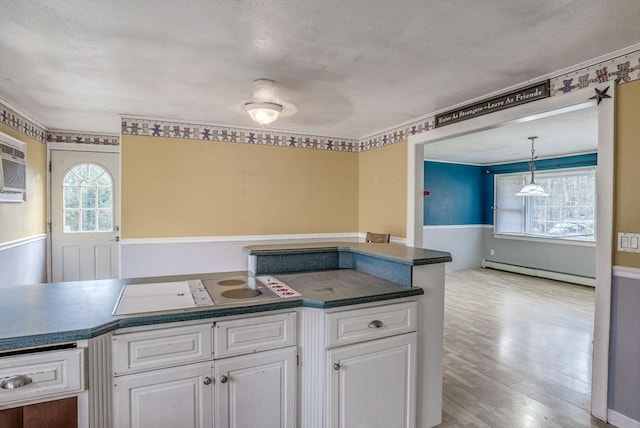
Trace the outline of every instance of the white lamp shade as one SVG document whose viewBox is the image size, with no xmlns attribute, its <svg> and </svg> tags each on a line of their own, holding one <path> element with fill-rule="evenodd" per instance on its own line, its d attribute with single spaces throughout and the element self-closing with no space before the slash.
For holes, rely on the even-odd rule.
<svg viewBox="0 0 640 428">
<path fill-rule="evenodd" d="M 283 107 L 280 104 L 268 102 L 249 102 L 243 106 L 253 120 L 262 126 L 264 126 L 276 120 L 282 111 Z"/>
<path fill-rule="evenodd" d="M 539 185 L 536 184 L 532 182 L 532 183 L 526 185 L 515 195 L 518 196 L 549 196 L 549 193 L 545 192 L 543 188 Z"/>
</svg>

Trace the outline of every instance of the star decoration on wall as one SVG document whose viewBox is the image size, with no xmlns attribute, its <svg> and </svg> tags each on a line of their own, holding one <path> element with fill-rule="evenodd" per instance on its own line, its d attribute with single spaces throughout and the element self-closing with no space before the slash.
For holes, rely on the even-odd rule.
<svg viewBox="0 0 640 428">
<path fill-rule="evenodd" d="M 596 88 L 595 89 L 596 95 L 593 96 L 588 99 L 594 99 L 597 101 L 597 105 L 599 105 L 603 99 L 607 98 L 611 98 L 611 96 L 607 94 L 609 87 L 606 87 L 604 90 L 600 90 Z"/>
</svg>

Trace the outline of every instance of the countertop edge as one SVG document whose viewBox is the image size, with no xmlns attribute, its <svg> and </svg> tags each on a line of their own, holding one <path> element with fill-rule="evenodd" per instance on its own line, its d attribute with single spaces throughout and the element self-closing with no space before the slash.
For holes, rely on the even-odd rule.
<svg viewBox="0 0 640 428">
<path fill-rule="evenodd" d="M 176 311 L 146 315 L 122 317 L 111 321 L 88 328 L 23 336 L 16 336 L 0 340 L 0 353 L 20 349 L 32 348 L 49 345 L 87 340 L 109 333 L 118 329 L 150 325 L 167 324 L 175 322 L 189 321 L 239 315 L 250 314 L 302 307 L 324 309 L 411 297 L 425 294 L 421 287 L 407 287 L 406 290 L 390 293 L 321 302 L 302 298 L 254 305 L 209 309 Z"/>
</svg>

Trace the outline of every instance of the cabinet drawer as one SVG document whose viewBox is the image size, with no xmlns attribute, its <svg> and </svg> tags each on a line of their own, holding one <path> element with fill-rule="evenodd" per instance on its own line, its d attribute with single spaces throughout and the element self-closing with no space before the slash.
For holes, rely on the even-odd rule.
<svg viewBox="0 0 640 428">
<path fill-rule="evenodd" d="M 330 347 L 375 339 L 408 332 L 416 331 L 416 302 L 411 302 L 334 312 L 326 314 L 326 346 Z"/>
<path fill-rule="evenodd" d="M 113 357 L 114 376 L 152 369 L 161 368 L 209 360 L 212 354 L 211 323 L 194 325 L 114 335 Z"/>
<path fill-rule="evenodd" d="M 214 357 L 218 358 L 249 353 L 288 346 L 295 345 L 296 313 L 287 313 L 263 316 L 258 316 L 249 318 L 217 322 L 214 329 Z"/>
<path fill-rule="evenodd" d="M 28 382 L 29 378 L 31 382 L 13 389 L 0 388 L 0 405 L 4 405 L 27 400 L 31 401 L 43 397 L 68 394 L 85 390 L 84 369 L 84 349 L 73 349 L 71 350 L 51 351 L 8 357 L 0 359 L 0 384 L 4 381 L 21 376 Z"/>
</svg>

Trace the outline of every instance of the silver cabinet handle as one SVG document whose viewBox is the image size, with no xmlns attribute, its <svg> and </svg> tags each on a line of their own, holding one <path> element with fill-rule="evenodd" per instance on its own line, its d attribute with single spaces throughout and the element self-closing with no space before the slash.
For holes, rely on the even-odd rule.
<svg viewBox="0 0 640 428">
<path fill-rule="evenodd" d="M 24 375 L 16 375 L 18 376 L 13 376 L 5 379 L 0 382 L 0 388 L 5 389 L 16 389 L 27 385 L 32 383 L 32 379 L 28 376 Z"/>
<path fill-rule="evenodd" d="M 383 322 L 379 320 L 372 320 L 368 325 L 369 328 L 379 328 L 383 327 Z"/>
<path fill-rule="evenodd" d="M 210 377 L 206 377 L 203 379 L 203 383 L 206 385 L 210 385 L 212 383 L 212 379 Z"/>
<path fill-rule="evenodd" d="M 220 379 L 220 382 L 224 384 L 225 383 L 227 383 L 229 379 L 226 375 L 222 375 Z"/>
<path fill-rule="evenodd" d="M 340 364 L 338 363 L 334 363 L 333 365 L 333 369 L 337 371 L 338 370 L 340 370 Z"/>
</svg>

